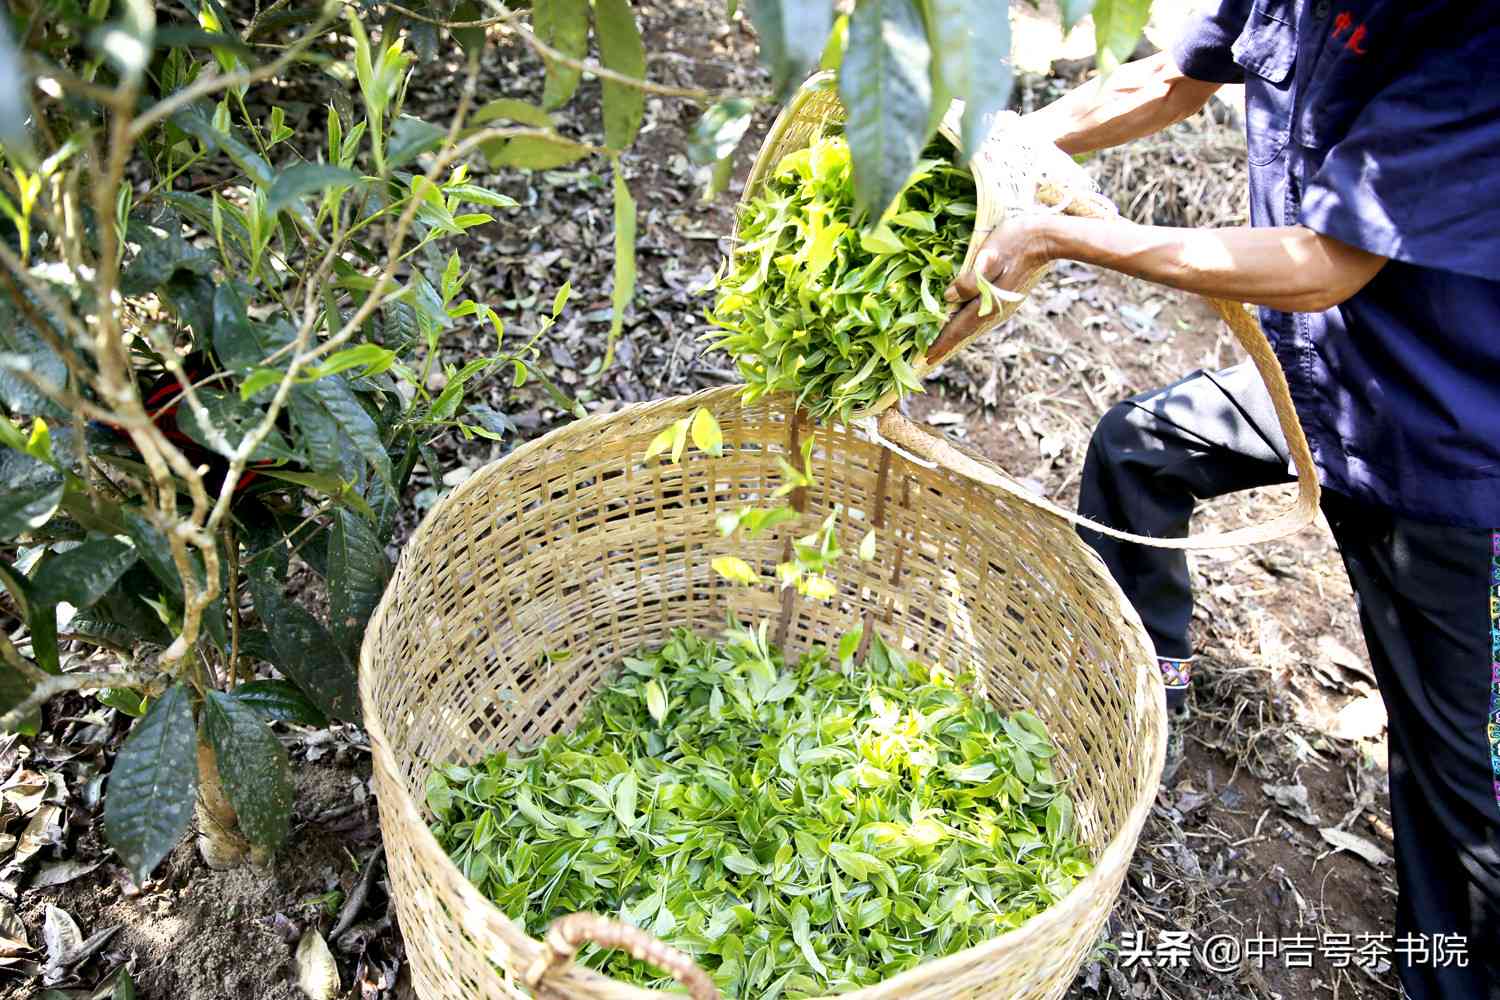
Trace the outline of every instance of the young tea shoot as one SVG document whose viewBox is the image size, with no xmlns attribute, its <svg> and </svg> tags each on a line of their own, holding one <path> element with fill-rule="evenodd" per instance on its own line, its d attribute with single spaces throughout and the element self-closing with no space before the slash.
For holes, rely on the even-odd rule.
<svg viewBox="0 0 1500 1000">
<path fill-rule="evenodd" d="M 908 659 L 876 638 L 864 663 L 852 663 L 860 632 L 848 633 L 833 651 L 818 647 L 790 664 L 768 643 L 765 626 L 731 628 L 721 643 L 679 629 L 664 647 L 625 658 L 619 678 L 596 695 L 576 727 L 523 752 L 497 754 L 478 764 L 437 766 L 426 783 L 436 836 L 466 875 L 513 920 L 538 937 L 555 918 L 579 910 L 617 916 L 692 954 L 728 997 L 759 1000 L 827 994 L 878 983 L 924 961 L 957 951 L 1016 927 L 1060 898 L 1091 870 L 1088 852 L 1077 842 L 1072 804 L 1054 765 L 1056 752 L 1041 721 L 1024 710 L 1005 715 L 968 693 L 968 681 Z M 578 960 L 622 981 L 666 987 L 661 973 L 619 952 L 587 947 Z"/>
<path fill-rule="evenodd" d="M 930 142 L 907 187 L 878 225 L 864 226 L 856 214 L 849 146 L 843 136 L 829 135 L 783 157 L 760 194 L 741 209 L 738 246 L 717 281 L 718 298 L 709 318 L 725 332 L 714 334 L 716 346 L 730 353 L 747 385 L 747 401 L 778 390 L 795 393 L 799 405 L 820 419 L 845 418 L 893 392 L 903 395 L 923 390 L 916 368 L 950 316 L 942 294 L 956 274 L 973 231 L 978 195 L 970 172 L 951 163 L 952 146 L 940 137 Z"/>
</svg>

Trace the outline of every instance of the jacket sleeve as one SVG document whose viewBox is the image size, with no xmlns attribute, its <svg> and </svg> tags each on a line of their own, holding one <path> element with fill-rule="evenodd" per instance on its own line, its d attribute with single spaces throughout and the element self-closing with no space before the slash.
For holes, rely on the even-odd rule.
<svg viewBox="0 0 1500 1000">
<path fill-rule="evenodd" d="M 1243 83 L 1243 70 L 1232 58 L 1231 47 L 1242 32 L 1249 18 L 1250 0 L 1221 0 L 1217 7 L 1195 12 L 1186 22 L 1183 32 L 1171 48 L 1179 70 L 1191 78 L 1214 83 Z"/>
</svg>

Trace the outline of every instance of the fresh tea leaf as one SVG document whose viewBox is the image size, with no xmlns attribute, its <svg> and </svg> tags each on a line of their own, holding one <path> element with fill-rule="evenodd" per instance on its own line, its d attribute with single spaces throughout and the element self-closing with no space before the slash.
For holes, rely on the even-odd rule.
<svg viewBox="0 0 1500 1000">
<path fill-rule="evenodd" d="M 751 566 L 743 559 L 733 556 L 720 556 L 712 560 L 711 567 L 716 573 L 732 582 L 747 585 L 751 585 L 759 582 L 759 576 Z"/>
<path fill-rule="evenodd" d="M 693 443 L 699 450 L 715 457 L 721 457 L 723 453 L 723 438 L 721 430 L 714 416 L 705 408 L 700 406 L 692 416 L 691 435 Z"/>
</svg>

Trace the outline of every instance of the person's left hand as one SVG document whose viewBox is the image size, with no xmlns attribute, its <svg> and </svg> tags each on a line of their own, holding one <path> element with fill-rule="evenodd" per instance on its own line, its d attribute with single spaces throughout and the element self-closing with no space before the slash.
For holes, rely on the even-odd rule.
<svg viewBox="0 0 1500 1000">
<path fill-rule="evenodd" d="M 985 300 L 979 293 L 979 283 L 975 275 L 976 271 L 1002 292 L 1014 293 L 1024 286 L 1031 275 L 1054 259 L 1040 223 L 1044 218 L 1021 216 L 1003 222 L 987 237 L 976 255 L 972 268 L 961 274 L 947 289 L 944 297 L 951 302 L 969 302 L 945 326 L 927 353 L 928 364 L 937 364 L 970 336 L 980 323 Z M 999 308 L 1001 303 L 992 301 L 991 308 Z"/>
</svg>

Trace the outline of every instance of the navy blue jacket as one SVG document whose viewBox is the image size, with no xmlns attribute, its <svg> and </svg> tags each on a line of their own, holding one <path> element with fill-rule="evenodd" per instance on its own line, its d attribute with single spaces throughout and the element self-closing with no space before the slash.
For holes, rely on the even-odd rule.
<svg viewBox="0 0 1500 1000">
<path fill-rule="evenodd" d="M 1392 259 L 1368 285 L 1341 306 L 1316 314 L 1262 310 L 1262 323 L 1283 364 L 1325 486 L 1421 519 L 1480 528 L 1500 527 L 1500 3 L 1428 0 L 1222 0 L 1219 10 L 1197 15 L 1173 50 L 1179 66 L 1190 78 L 1245 85 L 1252 225 L 1300 225 Z"/>
</svg>

